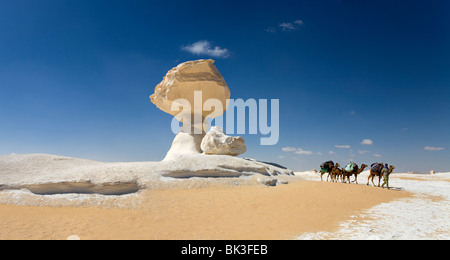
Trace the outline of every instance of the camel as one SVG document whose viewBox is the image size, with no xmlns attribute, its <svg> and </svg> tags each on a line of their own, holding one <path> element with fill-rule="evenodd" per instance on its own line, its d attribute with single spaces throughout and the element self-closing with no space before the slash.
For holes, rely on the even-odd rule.
<svg viewBox="0 0 450 260">
<path fill-rule="evenodd" d="M 341 183 L 342 182 L 344 181 L 344 176 L 343 178 L 345 170 L 344 168 L 339 169 L 338 167 L 334 173 L 333 173 L 335 178 L 335 182 L 339 182 L 339 179 Z"/>
<path fill-rule="evenodd" d="M 375 186 L 374 182 L 373 181 L 374 177 L 377 176 L 378 176 L 379 180 L 378 183 L 378 187 L 380 187 L 380 182 L 382 177 L 381 170 L 380 173 L 378 173 L 374 171 L 371 168 L 370 173 L 368 179 L 367 185 L 369 185 L 369 181 L 371 177 L 372 178 L 371 181 L 373 186 Z M 395 170 L 395 166 L 391 165 L 389 167 L 389 175 L 393 170 L 394 168 Z M 384 165 L 383 163 L 382 165 Z"/>
<path fill-rule="evenodd" d="M 313 172 L 316 174 L 320 174 L 321 178 L 322 176 L 322 172 L 320 170 L 314 169 L 313 168 Z"/>
<path fill-rule="evenodd" d="M 324 172 L 321 170 L 318 172 L 320 173 L 321 181 L 323 181 L 323 175 L 326 173 L 328 173 L 327 180 L 328 182 L 328 177 L 330 173 L 328 172 Z"/>
<path fill-rule="evenodd" d="M 334 169 L 340 166 L 339 165 L 338 163 L 332 167 L 328 172 L 325 172 L 321 170 L 319 171 L 321 179 L 322 182 L 323 180 L 323 175 L 326 173 L 328 173 L 327 178 L 327 183 L 328 181 L 329 176 L 330 178 L 331 173 L 333 170 Z"/>
<path fill-rule="evenodd" d="M 349 185 L 352 182 L 356 182 L 356 184 L 358 184 L 357 180 L 357 176 L 367 167 L 369 166 L 365 164 L 362 164 L 360 168 L 359 168 L 357 164 L 355 164 L 356 166 L 354 167 L 352 172 L 348 172 L 344 170 L 343 171 L 343 180 L 345 183 L 345 178 L 347 178 Z M 354 175 L 355 179 L 352 181 L 350 181 L 350 176 L 353 175 Z"/>
<path fill-rule="evenodd" d="M 339 177 L 341 173 L 341 170 L 339 168 L 339 163 L 336 163 L 332 169 L 330 171 L 328 176 L 327 175 L 327 180 L 328 182 L 328 177 L 332 177 L 331 178 L 331 182 L 338 182 Z"/>
</svg>

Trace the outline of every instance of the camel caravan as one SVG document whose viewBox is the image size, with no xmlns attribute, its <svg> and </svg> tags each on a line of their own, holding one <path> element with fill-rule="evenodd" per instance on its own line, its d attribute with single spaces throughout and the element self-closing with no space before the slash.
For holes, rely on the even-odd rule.
<svg viewBox="0 0 450 260">
<path fill-rule="evenodd" d="M 358 184 L 357 178 L 360 173 L 369 166 L 363 163 L 360 167 L 356 163 L 352 162 L 348 163 L 345 167 L 341 168 L 339 163 L 335 163 L 332 161 L 326 161 L 320 165 L 320 171 L 314 170 L 314 172 L 319 173 L 322 181 L 323 181 L 323 175 L 328 173 L 327 177 L 327 181 L 331 178 L 331 182 L 336 182 L 340 181 L 344 183 L 349 183 L 354 182 Z M 389 190 L 389 176 L 395 168 L 393 165 L 388 166 L 388 164 L 378 163 L 373 163 L 370 168 L 370 173 L 368 178 L 367 185 L 369 185 L 369 181 L 371 180 L 373 186 L 375 186 L 373 179 L 378 175 L 378 187 L 380 187 L 380 183 L 383 177 L 383 183 L 381 186 L 382 187 L 386 186 Z M 353 174 L 354 180 L 351 181 L 350 178 Z"/>
</svg>

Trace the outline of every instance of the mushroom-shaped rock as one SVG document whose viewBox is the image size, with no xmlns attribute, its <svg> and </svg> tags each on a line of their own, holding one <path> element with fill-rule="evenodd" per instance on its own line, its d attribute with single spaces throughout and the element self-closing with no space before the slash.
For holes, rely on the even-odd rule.
<svg viewBox="0 0 450 260">
<path fill-rule="evenodd" d="M 200 145 L 208 125 L 206 118 L 214 118 L 223 114 L 227 108 L 227 101 L 230 97 L 230 91 L 224 79 L 215 66 L 213 60 L 198 60 L 185 62 L 170 70 L 161 82 L 156 86 L 154 94 L 150 96 L 151 101 L 161 110 L 172 115 L 182 123 L 182 128 L 175 138 L 170 149 L 166 155 L 165 160 L 169 160 L 175 154 L 198 154 L 202 153 Z"/>
<path fill-rule="evenodd" d="M 223 129 L 221 127 L 213 126 L 210 131 L 206 134 L 201 143 L 201 148 L 205 154 L 224 155 L 229 155 L 236 156 L 243 153 L 247 150 L 244 139 L 241 137 L 236 137 L 228 136 L 223 133 Z"/>
<path fill-rule="evenodd" d="M 226 102 L 230 97 L 230 91 L 223 77 L 219 72 L 214 64 L 214 60 L 204 60 L 188 61 L 180 64 L 169 71 L 161 82 L 156 86 L 154 94 L 150 96 L 151 101 L 161 110 L 174 116 L 181 121 L 183 118 L 184 114 L 180 113 L 180 107 L 189 104 L 191 108 L 191 115 L 199 114 L 203 119 L 207 117 L 212 118 L 222 115 L 226 109 Z M 221 108 L 215 107 L 214 113 L 211 113 L 211 109 L 204 107 L 206 100 L 220 100 Z"/>
</svg>

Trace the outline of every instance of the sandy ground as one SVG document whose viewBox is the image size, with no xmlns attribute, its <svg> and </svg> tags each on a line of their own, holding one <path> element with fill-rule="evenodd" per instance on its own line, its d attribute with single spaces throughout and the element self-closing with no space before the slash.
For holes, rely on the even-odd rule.
<svg viewBox="0 0 450 260">
<path fill-rule="evenodd" d="M 65 239 L 74 235 L 82 239 L 248 239 L 293 239 L 304 233 L 312 234 L 319 231 L 332 232 L 338 229 L 340 223 L 344 222 L 354 215 L 380 204 L 413 196 L 407 191 L 389 190 L 361 185 L 298 180 L 290 180 L 289 184 L 283 184 L 272 187 L 261 185 L 224 185 L 216 184 L 184 188 L 178 186 L 167 189 L 141 191 L 127 200 L 139 201 L 133 207 L 74 206 L 25 206 L 0 204 L 0 239 Z"/>
<path fill-rule="evenodd" d="M 398 190 L 404 190 L 412 193 L 413 197 L 407 197 L 380 204 L 351 216 L 350 218 L 340 223 L 338 230 L 330 231 L 306 232 L 297 237 L 297 239 L 342 239 L 365 240 L 446 240 L 450 239 L 450 172 L 432 174 L 415 174 L 397 173 L 391 174 L 390 183 L 391 188 Z M 308 180 L 315 181 L 319 179 L 316 175 L 306 172 L 297 174 Z M 363 185 L 366 183 L 369 172 L 367 171 L 360 174 L 358 178 L 359 182 Z"/>
</svg>

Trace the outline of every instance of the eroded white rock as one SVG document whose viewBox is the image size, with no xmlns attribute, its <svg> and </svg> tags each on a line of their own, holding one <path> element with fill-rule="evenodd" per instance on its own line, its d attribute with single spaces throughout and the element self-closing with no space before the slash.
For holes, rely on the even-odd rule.
<svg viewBox="0 0 450 260">
<path fill-rule="evenodd" d="M 229 136 L 224 133 L 222 128 L 217 126 L 212 126 L 210 131 L 206 134 L 201 143 L 201 148 L 205 154 L 224 155 L 229 155 L 236 156 L 243 153 L 247 150 L 243 137 L 235 137 Z"/>
<path fill-rule="evenodd" d="M 175 157 L 181 154 L 201 154 L 202 152 L 200 145 L 202 141 L 204 135 L 198 134 L 194 134 L 181 131 L 181 132 L 176 135 L 173 141 L 170 149 L 165 156 L 164 161 L 171 160 Z"/>
<path fill-rule="evenodd" d="M 180 64 L 176 67 L 171 69 L 160 83 L 156 87 L 153 95 L 150 96 L 151 101 L 161 110 L 174 116 L 181 121 L 183 119 L 180 114 L 180 109 L 176 107 L 186 105 L 185 101 L 192 107 L 191 114 L 197 113 L 203 118 L 214 118 L 223 114 L 227 108 L 226 104 L 226 100 L 230 98 L 230 91 L 223 77 L 219 72 L 214 64 L 214 60 L 202 60 L 188 61 Z M 214 99 L 220 101 L 222 108 L 216 108 L 212 115 L 210 109 L 204 109 L 205 102 L 210 99 Z M 201 91 L 201 100 L 196 100 L 195 91 Z M 194 104 L 198 106 L 199 109 L 194 109 Z M 198 101 L 199 104 L 195 104 L 195 101 Z"/>
<path fill-rule="evenodd" d="M 169 71 L 161 82 L 156 86 L 154 94 L 150 96 L 151 101 L 161 110 L 174 116 L 179 121 L 183 123 L 180 131 L 175 138 L 169 151 L 168 151 L 164 160 L 169 160 L 175 156 L 181 154 L 202 154 L 200 144 L 208 128 L 208 124 L 206 118 L 214 118 L 223 114 L 227 108 L 227 101 L 230 97 L 230 91 L 223 77 L 214 65 L 214 60 L 200 60 L 184 62 Z"/>
<path fill-rule="evenodd" d="M 276 178 L 257 178 L 258 182 L 264 185 L 269 186 L 276 186 L 278 181 Z"/>
</svg>

